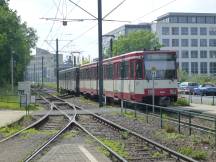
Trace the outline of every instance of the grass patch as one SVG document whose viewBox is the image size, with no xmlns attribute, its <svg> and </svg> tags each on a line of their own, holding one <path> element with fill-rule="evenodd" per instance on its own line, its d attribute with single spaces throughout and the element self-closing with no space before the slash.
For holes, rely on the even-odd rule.
<svg viewBox="0 0 216 162">
<path fill-rule="evenodd" d="M 54 89 L 58 88 L 57 87 L 56 83 L 49 82 L 45 82 L 44 85 L 44 87 Z"/>
<path fill-rule="evenodd" d="M 15 110 L 25 110 L 22 108 L 20 108 L 20 104 L 18 103 L 12 103 L 4 102 L 0 102 L 0 109 L 4 109 Z"/>
<path fill-rule="evenodd" d="M 135 120 L 134 119 L 141 121 L 144 121 L 145 119 L 144 114 L 142 115 L 140 115 L 137 113 L 135 118 L 135 112 L 131 111 L 125 111 L 127 112 L 123 112 L 123 114 L 126 118 L 131 119 Z"/>
<path fill-rule="evenodd" d="M 127 156 L 128 158 L 129 154 L 128 152 L 124 150 L 124 144 L 123 144 L 120 142 L 115 140 L 111 140 L 103 138 L 99 138 L 99 140 L 105 144 L 106 146 L 110 147 L 110 148 L 121 156 L 126 158 Z M 107 152 L 109 152 L 104 149 L 100 149 L 99 151 L 100 151 L 106 155 L 107 157 Z"/>
<path fill-rule="evenodd" d="M 71 138 L 72 138 L 78 135 L 79 131 L 75 130 L 70 130 L 72 131 L 69 131 L 65 133 L 64 132 L 63 138 L 68 138 L 66 139 Z"/>
<path fill-rule="evenodd" d="M 190 106 L 190 105 L 189 101 L 185 98 L 178 98 L 176 102 L 172 103 L 173 106 Z"/>
<path fill-rule="evenodd" d="M 187 147 L 183 147 L 179 148 L 178 152 L 179 152 L 185 155 L 193 158 L 197 160 L 203 160 L 207 159 L 208 153 L 206 151 L 200 150 L 190 147 L 186 146 Z"/>
<path fill-rule="evenodd" d="M 154 152 L 152 156 L 154 158 L 159 158 L 157 159 L 163 158 L 167 155 L 162 152 L 156 151 L 158 152 Z"/>
<path fill-rule="evenodd" d="M 58 130 L 38 130 L 34 128 L 29 128 L 31 129 L 28 129 L 22 132 L 22 138 L 25 139 L 26 139 L 33 135 L 42 134 L 50 136 L 56 133 L 57 133 Z"/>
<path fill-rule="evenodd" d="M 22 128 L 20 125 L 16 124 L 11 127 L 4 127 L 0 128 L 0 133 L 4 136 L 2 137 L 7 137 L 21 130 Z"/>
<path fill-rule="evenodd" d="M 164 139 L 166 141 L 173 140 L 182 139 L 186 137 L 185 135 L 173 132 L 171 133 L 166 132 L 166 130 L 161 130 L 163 131 L 156 132 L 155 136 L 161 138 L 159 139 Z"/>
</svg>

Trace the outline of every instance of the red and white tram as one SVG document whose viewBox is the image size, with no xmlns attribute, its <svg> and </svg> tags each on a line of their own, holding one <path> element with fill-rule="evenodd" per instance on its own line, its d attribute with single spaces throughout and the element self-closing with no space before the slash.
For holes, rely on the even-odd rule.
<svg viewBox="0 0 216 162">
<path fill-rule="evenodd" d="M 131 100 L 139 102 L 146 102 L 150 103 L 152 98 L 152 90 L 153 86 L 152 71 L 154 68 L 155 72 L 154 84 L 155 94 L 155 101 L 161 105 L 165 102 L 169 102 L 172 100 L 177 100 L 177 82 L 176 53 L 173 51 L 139 51 L 125 54 L 104 60 L 103 63 L 104 85 L 104 95 L 111 98 L 116 99 L 120 99 Z M 80 67 L 80 92 L 84 94 L 88 94 L 94 96 L 98 96 L 98 69 L 97 71 L 98 63 L 94 63 L 86 65 Z"/>
</svg>

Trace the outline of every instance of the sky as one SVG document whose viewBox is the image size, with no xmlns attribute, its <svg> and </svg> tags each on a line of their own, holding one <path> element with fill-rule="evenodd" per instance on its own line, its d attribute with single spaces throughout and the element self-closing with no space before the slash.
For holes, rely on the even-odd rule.
<svg viewBox="0 0 216 162">
<path fill-rule="evenodd" d="M 43 19 L 44 18 L 58 18 L 59 20 L 68 19 L 94 19 L 97 15 L 97 0 L 10 0 L 9 4 L 10 8 L 17 11 L 17 13 L 21 18 L 22 22 L 27 22 L 28 26 L 34 28 L 37 32 L 39 39 L 37 43 L 37 47 L 42 48 L 54 53 L 56 48 L 55 41 L 57 37 L 59 40 L 59 53 L 64 54 L 64 57 L 68 56 L 72 52 L 81 52 L 81 56 L 94 58 L 98 57 L 98 35 L 97 20 L 88 20 L 79 22 L 77 21 L 71 21 L 67 23 L 67 26 L 63 26 L 62 22 Z M 169 12 L 188 12 L 211 13 L 215 13 L 216 0 L 124 0 L 102 0 L 102 15 L 104 16 L 119 4 L 124 1 L 125 2 L 105 19 L 127 21 L 129 22 L 111 22 L 103 21 L 103 35 L 125 24 L 137 24 L 145 22 L 153 22 L 158 17 Z M 73 4 L 72 2 L 76 3 L 91 14 L 91 16 Z M 35 51 L 36 50 L 32 50 L 34 55 Z"/>
</svg>

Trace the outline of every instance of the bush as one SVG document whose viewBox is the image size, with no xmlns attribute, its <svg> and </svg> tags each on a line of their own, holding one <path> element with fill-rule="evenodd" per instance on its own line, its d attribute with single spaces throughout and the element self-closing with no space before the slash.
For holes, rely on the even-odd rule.
<svg viewBox="0 0 216 162">
<path fill-rule="evenodd" d="M 172 105 L 177 106 L 190 106 L 190 105 L 189 101 L 185 98 L 181 98 L 177 99 L 177 101 Z"/>
</svg>

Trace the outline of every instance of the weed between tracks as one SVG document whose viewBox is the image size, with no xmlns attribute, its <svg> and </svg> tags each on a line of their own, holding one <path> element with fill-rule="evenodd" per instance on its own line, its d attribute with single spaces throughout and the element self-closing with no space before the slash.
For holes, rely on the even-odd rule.
<svg viewBox="0 0 216 162">
<path fill-rule="evenodd" d="M 32 128 L 27 130 L 26 130 L 21 134 L 23 139 L 26 139 L 33 135 L 42 134 L 50 136 L 57 133 L 59 131 L 57 130 L 39 130 Z"/>
<path fill-rule="evenodd" d="M 71 130 L 69 131 L 65 133 L 64 132 L 63 138 L 68 138 L 66 139 L 71 138 L 77 136 L 79 133 L 79 131 L 75 130 Z"/>
<path fill-rule="evenodd" d="M 125 145 L 120 142 L 116 140 L 112 140 L 100 137 L 98 139 L 102 142 L 107 146 L 117 153 L 118 154 L 123 157 L 126 158 L 130 155 L 129 154 L 127 151 L 124 150 Z M 109 152 L 105 149 L 101 147 L 99 147 L 98 150 L 102 153 L 107 156 L 109 156 Z"/>
</svg>

